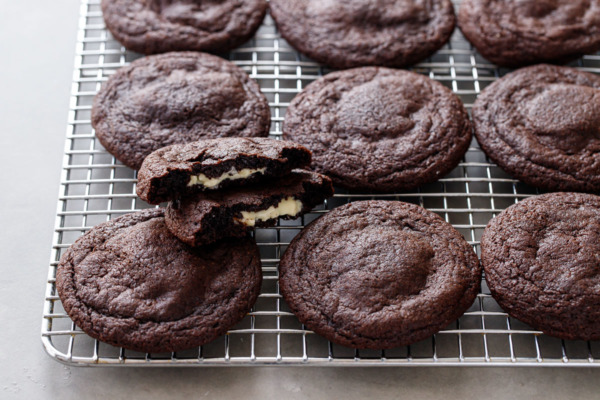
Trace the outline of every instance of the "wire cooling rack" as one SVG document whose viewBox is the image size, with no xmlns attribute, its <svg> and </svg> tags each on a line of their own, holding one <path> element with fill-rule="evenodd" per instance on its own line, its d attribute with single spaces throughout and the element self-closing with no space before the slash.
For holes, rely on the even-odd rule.
<svg viewBox="0 0 600 400">
<path fill-rule="evenodd" d="M 463 366 L 469 365 L 574 366 L 600 366 L 600 342 L 564 341 L 546 336 L 504 313 L 492 298 L 484 280 L 481 292 L 472 306 L 460 319 L 429 339 L 410 346 L 383 351 L 356 351 L 333 344 L 305 329 L 291 313 L 279 294 L 277 263 L 286 246 L 304 225 L 328 210 L 354 200 L 371 199 L 401 200 L 417 204 L 437 213 L 461 232 L 479 255 L 479 239 L 488 221 L 508 206 L 537 192 L 532 188 L 512 179 L 486 158 L 475 141 L 458 167 L 439 182 L 423 186 L 415 193 L 379 195 L 337 193 L 334 197 L 313 212 L 296 221 L 285 221 L 273 229 L 257 229 L 255 234 L 262 255 L 264 282 L 258 301 L 251 312 L 226 335 L 204 346 L 182 352 L 163 354 L 144 354 L 118 348 L 96 341 L 78 329 L 65 313 L 55 289 L 55 271 L 61 254 L 80 236 L 95 225 L 131 211 L 150 207 L 135 196 L 136 173 L 116 161 L 99 143 L 90 124 L 90 113 L 93 96 L 110 75 L 139 56 L 125 50 L 105 29 L 98 0 L 83 0 L 82 5 L 56 223 L 43 313 L 42 340 L 45 350 L 55 359 L 68 364 L 87 366 L 114 365 L 135 366 L 300 365 L 363 366 Z M 254 39 L 226 56 L 249 73 L 258 83 L 269 100 L 272 113 L 271 137 L 279 137 L 286 109 L 293 97 L 306 85 L 328 71 L 294 51 L 278 34 L 268 15 Z M 509 70 L 498 69 L 476 53 L 457 29 L 450 43 L 433 56 L 412 69 L 442 83 L 459 95 L 469 110 L 479 91 Z M 584 70 L 600 73 L 600 55 L 589 55 L 573 64 Z"/>
</svg>

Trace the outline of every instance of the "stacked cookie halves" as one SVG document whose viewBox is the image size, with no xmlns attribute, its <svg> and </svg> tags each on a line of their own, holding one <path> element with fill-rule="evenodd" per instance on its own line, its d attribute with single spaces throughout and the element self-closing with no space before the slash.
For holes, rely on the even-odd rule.
<svg viewBox="0 0 600 400">
<path fill-rule="evenodd" d="M 279 218 L 294 219 L 307 212 L 333 194 L 332 182 L 327 176 L 302 169 L 309 166 L 311 159 L 310 151 L 295 143 L 266 138 L 221 138 L 165 147 L 151 154 L 145 159 L 139 172 L 137 192 L 139 197 L 151 204 L 169 201 L 165 214 L 166 224 L 170 231 L 182 241 L 191 246 L 206 245 L 227 237 L 242 237 L 255 227 L 274 226 Z"/>
</svg>

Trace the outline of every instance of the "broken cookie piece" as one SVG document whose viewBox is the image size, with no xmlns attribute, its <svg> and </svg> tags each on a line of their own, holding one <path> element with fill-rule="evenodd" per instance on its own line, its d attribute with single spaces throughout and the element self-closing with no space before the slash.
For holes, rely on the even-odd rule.
<svg viewBox="0 0 600 400">
<path fill-rule="evenodd" d="M 143 200 L 151 204 L 158 204 L 165 201 L 176 199 L 184 195 L 205 191 L 245 185 L 249 183 L 257 183 L 266 179 L 284 176 L 294 169 L 308 166 L 312 158 L 309 150 L 292 142 L 266 138 L 221 138 L 194 142 L 182 145 L 169 146 L 155 151 L 146 158 L 138 174 L 137 194 Z"/>
<path fill-rule="evenodd" d="M 194 247 L 214 242 L 221 238 L 245 236 L 253 227 L 266 227 L 276 225 L 278 218 L 295 219 L 308 212 L 333 194 L 332 182 L 327 176 L 313 172 L 301 170 L 293 170 L 290 174 L 265 184 L 215 191 L 200 192 L 169 203 L 166 212 L 166 224 L 170 231 L 182 241 Z"/>
</svg>

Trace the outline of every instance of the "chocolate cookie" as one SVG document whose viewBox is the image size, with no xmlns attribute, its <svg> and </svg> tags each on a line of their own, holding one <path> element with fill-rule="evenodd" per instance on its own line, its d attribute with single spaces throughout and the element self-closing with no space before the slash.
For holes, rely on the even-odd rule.
<svg viewBox="0 0 600 400">
<path fill-rule="evenodd" d="M 311 154 L 309 150 L 292 142 L 267 138 L 220 138 L 170 146 L 158 150 L 146 157 L 138 174 L 137 195 L 153 205 L 188 194 L 205 190 L 213 190 L 231 186 L 239 186 L 289 174 L 292 169 L 307 167 L 311 159 Z"/>
<path fill-rule="evenodd" d="M 490 222 L 485 230 L 481 240 L 482 261 L 487 283 L 494 298 L 510 315 L 549 335 L 572 340 L 600 340 L 600 196 L 577 193 L 552 193 L 526 199 L 508 208 Z"/>
<path fill-rule="evenodd" d="M 280 290 L 287 304 L 300 321 L 316 333 L 335 343 L 355 348 L 383 349 L 412 344 L 431 336 L 461 316 L 473 302 L 480 288 L 481 270 L 478 259 L 472 248 L 456 230 L 437 215 L 418 206 L 396 201 L 359 201 L 339 207 L 311 223 L 293 239 L 280 261 Z"/>
<path fill-rule="evenodd" d="M 101 4 L 104 18 L 107 27 L 115 38 L 127 48 L 136 52 L 147 54 L 186 50 L 217 52 L 225 52 L 241 45 L 252 37 L 260 25 L 266 13 L 267 5 L 266 0 L 222 0 L 218 1 L 184 0 L 102 0 Z"/>
<path fill-rule="evenodd" d="M 312 168 L 331 177 L 335 184 L 354 190 L 389 192 L 413 189 L 419 185 L 437 180 L 456 166 L 468 148 L 471 141 L 471 128 L 467 113 L 458 97 L 441 84 L 422 75 L 406 71 L 372 67 L 366 67 L 331 73 L 308 85 L 291 103 L 286 113 L 283 129 L 284 138 L 304 145 L 313 152 Z"/>
<path fill-rule="evenodd" d="M 370 65 L 379 65 L 393 67 L 405 67 L 416 63 L 431 55 L 448 41 L 454 29 L 455 23 L 454 9 L 450 0 L 381 0 L 375 1 L 353 0 L 331 0 L 327 1 L 313 0 L 270 0 L 270 11 L 282 36 L 296 49 L 319 62 L 335 68 L 346 68 Z"/>
<path fill-rule="evenodd" d="M 323 175 L 303 170 L 295 170 L 289 175 L 260 185 L 198 193 L 169 204 L 166 211 L 166 223 L 171 232 L 187 244 L 195 246 L 211 243 L 222 238 L 244 236 L 255 227 L 275 226 L 279 218 L 294 219 L 308 212 L 333 194 L 333 187 L 330 179 Z"/>
<path fill-rule="evenodd" d="M 546 65 L 539 65 L 521 69 L 507 75 L 486 88 L 478 97 L 472 111 L 477 140 L 486 154 L 505 171 L 526 183 L 547 190 L 600 191 L 600 77 L 571 68 Z"/>
<path fill-rule="evenodd" d="M 92 124 L 102 145 L 121 162 L 134 169 L 139 169 L 145 157 L 157 149 L 174 144 L 186 143 L 209 138 L 240 136 L 247 137 L 268 136 L 270 124 L 270 112 L 267 100 L 255 82 L 241 69 L 226 60 L 208 54 L 189 52 L 182 52 L 151 56 L 136 60 L 128 66 L 121 68 L 104 84 L 94 100 L 92 111 Z"/>
<path fill-rule="evenodd" d="M 464 0 L 461 5 L 458 16 L 459 27 L 465 36 L 485 58 L 498 65 L 512 67 L 545 62 L 565 62 L 587 53 L 593 53 L 600 50 L 600 0 L 524 0 L 516 1 L 494 0 Z"/>
<path fill-rule="evenodd" d="M 97 226 L 76 241 L 61 258 L 56 275 L 56 287 L 64 308 L 73 321 L 90 336 L 109 344 L 143 352 L 172 352 L 202 345 L 223 334 L 244 317 L 257 299 L 262 281 L 260 257 L 257 246 L 250 238 L 227 241 L 201 248 L 192 248 L 180 242 L 166 229 L 162 209 L 148 209 L 143 211 L 125 215 Z"/>
</svg>

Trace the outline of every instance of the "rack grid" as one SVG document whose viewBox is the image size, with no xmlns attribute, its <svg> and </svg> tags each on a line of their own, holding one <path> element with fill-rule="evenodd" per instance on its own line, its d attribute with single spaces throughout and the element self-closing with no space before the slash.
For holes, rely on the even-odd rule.
<svg viewBox="0 0 600 400">
<path fill-rule="evenodd" d="M 250 313 L 226 335 L 204 346 L 182 352 L 163 354 L 145 354 L 114 347 L 90 338 L 77 327 L 65 313 L 55 289 L 56 267 L 62 253 L 80 236 L 92 227 L 117 216 L 150 206 L 135 196 L 136 173 L 118 162 L 104 150 L 95 137 L 90 121 L 92 98 L 105 80 L 118 69 L 141 56 L 125 50 L 104 27 L 99 0 L 82 0 L 67 131 L 56 218 L 43 314 L 41 335 L 44 348 L 51 357 L 66 364 L 84 366 L 226 366 L 241 365 L 399 366 L 600 366 L 600 342 L 566 341 L 546 336 L 504 313 L 490 295 L 485 280 L 475 302 L 461 318 L 431 338 L 410 346 L 383 351 L 355 350 L 333 344 L 305 329 L 289 310 L 279 294 L 277 263 L 286 246 L 303 226 L 329 210 L 351 201 L 365 199 L 401 200 L 417 204 L 437 213 L 459 230 L 479 255 L 479 239 L 488 221 L 508 206 L 539 191 L 513 179 L 488 160 L 474 140 L 460 165 L 439 182 L 425 185 L 413 193 L 387 194 L 349 194 L 337 189 L 336 195 L 312 212 L 295 221 L 283 221 L 276 227 L 254 231 L 262 256 L 264 282 L 258 301 Z M 269 101 L 272 114 L 271 137 L 279 137 L 286 109 L 292 98 L 305 86 L 329 71 L 294 51 L 279 35 L 268 14 L 257 34 L 249 43 L 224 56 L 248 72 L 259 84 Z M 448 45 L 412 69 L 444 84 L 461 98 L 469 111 L 478 93 L 492 82 L 510 70 L 496 68 L 480 56 L 456 29 Z M 572 64 L 583 70 L 600 73 L 600 54 L 585 56 Z"/>
</svg>

